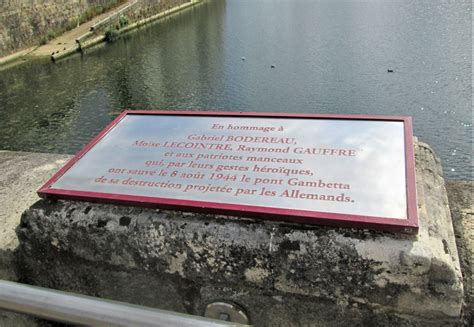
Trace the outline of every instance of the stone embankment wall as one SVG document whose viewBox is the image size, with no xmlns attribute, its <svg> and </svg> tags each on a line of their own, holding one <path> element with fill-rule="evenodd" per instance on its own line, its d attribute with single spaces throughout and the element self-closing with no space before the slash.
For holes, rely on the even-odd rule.
<svg viewBox="0 0 474 327">
<path fill-rule="evenodd" d="M 183 4 L 191 0 L 141 0 L 137 9 L 133 12 L 134 18 L 145 18 L 155 14 L 172 8 Z"/>
<path fill-rule="evenodd" d="M 64 31 L 75 27 L 80 23 L 106 9 L 110 8 L 126 1 L 127 0 L 14 0 L 5 0 L 0 2 L 0 57 L 10 54 L 16 51 L 43 43 L 58 34 Z M 159 0 L 144 0 L 152 5 Z"/>
<path fill-rule="evenodd" d="M 104 24 L 99 23 L 99 27 L 94 29 L 94 33 L 90 33 L 90 35 L 84 39 L 97 37 L 98 35 L 106 33 L 107 30 L 117 30 L 117 31 L 134 23 L 140 22 L 153 16 L 183 5 L 192 2 L 192 0 L 137 0 L 135 4 L 134 1 L 130 1 L 130 6 L 122 12 L 117 12 L 116 14 L 106 18 Z M 122 16 L 125 16 L 126 20 L 125 26 L 121 21 Z"/>
</svg>

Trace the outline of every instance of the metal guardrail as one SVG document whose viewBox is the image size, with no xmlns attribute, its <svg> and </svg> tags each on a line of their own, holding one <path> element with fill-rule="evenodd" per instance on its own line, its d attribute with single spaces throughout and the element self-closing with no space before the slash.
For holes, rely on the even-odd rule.
<svg viewBox="0 0 474 327">
<path fill-rule="evenodd" d="M 155 326 L 172 327 L 176 326 L 183 327 L 208 327 L 249 326 L 236 323 L 215 320 L 186 314 L 134 305 L 116 301 L 107 300 L 60 291 L 0 280 L 0 309 L 27 314 L 50 320 L 89 326 Z"/>
</svg>

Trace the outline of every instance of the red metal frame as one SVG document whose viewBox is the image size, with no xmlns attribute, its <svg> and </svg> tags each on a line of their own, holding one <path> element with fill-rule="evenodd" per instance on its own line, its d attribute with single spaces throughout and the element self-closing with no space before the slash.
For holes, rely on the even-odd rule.
<svg viewBox="0 0 474 327">
<path fill-rule="evenodd" d="M 38 190 L 38 195 L 43 198 L 64 199 L 112 203 L 122 205 L 135 205 L 149 207 L 208 213 L 213 213 L 236 216 L 241 216 L 271 220 L 278 220 L 343 227 L 367 228 L 379 230 L 416 234 L 418 230 L 418 224 L 416 190 L 414 154 L 411 117 L 398 116 L 358 115 L 314 114 L 272 113 L 242 112 L 203 112 L 126 110 L 115 119 L 72 159 Z M 407 212 L 406 219 L 397 219 L 368 216 L 341 214 L 313 211 L 244 205 L 228 204 L 203 201 L 197 201 L 106 193 L 88 192 L 58 189 L 53 189 L 52 185 L 86 153 L 102 139 L 113 128 L 127 115 L 146 115 L 207 116 L 289 118 L 354 120 L 389 121 L 399 121 L 404 123 Z"/>
</svg>

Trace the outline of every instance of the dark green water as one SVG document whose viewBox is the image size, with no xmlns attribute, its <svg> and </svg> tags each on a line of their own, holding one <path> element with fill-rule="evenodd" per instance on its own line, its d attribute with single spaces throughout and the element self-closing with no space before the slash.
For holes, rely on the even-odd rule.
<svg viewBox="0 0 474 327">
<path fill-rule="evenodd" d="M 318 0 L 213 0 L 126 36 L 116 42 L 54 64 L 47 61 L 32 62 L 0 72 L 0 149 L 45 152 L 74 153 L 80 149 L 123 109 L 159 109 L 379 114 L 413 116 L 415 135 L 432 146 L 441 157 L 446 176 L 455 179 L 472 179 L 472 114 L 471 0 L 402 0 L 396 1 Z"/>
</svg>

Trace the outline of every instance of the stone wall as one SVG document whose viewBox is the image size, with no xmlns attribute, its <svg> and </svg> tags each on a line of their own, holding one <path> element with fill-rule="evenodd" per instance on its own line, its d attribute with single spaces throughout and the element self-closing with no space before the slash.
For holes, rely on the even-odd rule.
<svg viewBox="0 0 474 327">
<path fill-rule="evenodd" d="M 104 9 L 110 8 L 127 0 L 4 0 L 0 2 L 0 57 L 10 54 L 16 51 L 40 44 L 60 33 L 76 26 L 87 18 L 99 13 Z M 158 2 L 158 0 L 145 0 L 148 2 Z"/>
<path fill-rule="evenodd" d="M 130 25 L 164 12 L 173 8 L 192 2 L 192 0 L 138 0 L 134 5 L 132 1 L 130 7 L 124 9 L 124 11 L 119 12 L 107 18 L 105 24 L 97 24 L 100 26 L 94 28 L 94 32 L 85 37 L 81 38 L 82 41 L 93 38 L 105 33 L 109 30 L 118 30 Z M 126 16 L 126 25 L 122 26 L 121 21 L 121 16 Z"/>
<path fill-rule="evenodd" d="M 133 13 L 136 18 L 145 18 L 168 9 L 178 6 L 191 1 L 189 0 L 142 0 L 140 4 L 138 9 Z"/>
</svg>

